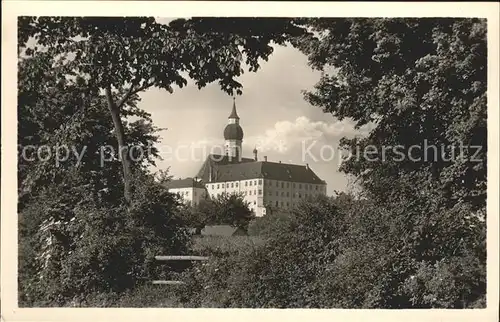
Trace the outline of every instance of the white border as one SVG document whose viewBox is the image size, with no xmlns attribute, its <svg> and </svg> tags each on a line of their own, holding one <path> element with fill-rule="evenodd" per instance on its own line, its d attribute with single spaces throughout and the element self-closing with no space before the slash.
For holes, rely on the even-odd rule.
<svg viewBox="0 0 500 322">
<path fill-rule="evenodd" d="M 499 4 L 490 2 L 344 2 L 214 2 L 209 1 L 9 1 L 3 1 L 2 6 L 2 139 L 1 211 L 1 290 L 2 318 L 6 320 L 36 321 L 131 320 L 137 321 L 163 319 L 189 321 L 207 320 L 272 321 L 279 319 L 302 321 L 331 321 L 336 318 L 342 320 L 403 321 L 498 321 L 499 229 L 498 174 L 499 154 L 498 146 L 499 94 Z M 136 309 L 119 308 L 107 309 L 78 308 L 30 309 L 17 307 L 17 178 L 16 174 L 17 156 L 17 122 L 16 107 L 17 79 L 16 20 L 18 15 L 48 15 L 139 16 L 137 15 L 166 17 L 216 16 L 335 17 L 483 17 L 488 19 L 488 194 L 488 215 L 487 248 L 488 252 L 487 269 L 487 309 L 465 310 L 381 310 L 251 309 Z"/>
</svg>

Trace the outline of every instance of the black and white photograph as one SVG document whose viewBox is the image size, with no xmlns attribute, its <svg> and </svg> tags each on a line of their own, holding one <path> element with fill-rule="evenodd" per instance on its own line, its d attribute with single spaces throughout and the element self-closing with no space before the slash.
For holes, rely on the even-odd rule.
<svg viewBox="0 0 500 322">
<path fill-rule="evenodd" d="M 150 14 L 102 15 L 96 3 L 95 14 L 45 15 L 18 15 L 14 26 L 17 57 L 9 63 L 17 68 L 16 101 L 1 109 L 11 109 L 17 119 L 9 133 L 16 146 L 15 164 L 2 163 L 2 236 L 4 232 L 4 190 L 15 191 L 15 226 L 17 273 L 8 280 L 2 276 L 2 303 L 5 282 L 15 284 L 17 309 L 38 308 L 377 309 L 494 309 L 489 321 L 498 320 L 498 275 L 492 283 L 491 272 L 498 272 L 498 228 L 489 225 L 498 222 L 498 195 L 490 194 L 490 179 L 498 185 L 498 150 L 498 118 L 498 88 L 492 93 L 489 81 L 498 85 L 498 61 L 492 72 L 489 48 L 491 32 L 498 38 L 498 17 L 493 21 L 485 17 L 409 16 L 335 16 L 234 14 L 174 15 L 155 13 L 153 1 Z M 4 150 L 7 131 L 2 131 L 2 160 L 9 151 Z M 498 3 L 482 4 L 492 11 L 498 10 Z M 4 186 L 4 174 L 10 172 L 13 180 Z M 224 2 L 214 2 L 208 6 L 224 6 Z M 2 272 L 6 260 L 2 246 Z"/>
</svg>

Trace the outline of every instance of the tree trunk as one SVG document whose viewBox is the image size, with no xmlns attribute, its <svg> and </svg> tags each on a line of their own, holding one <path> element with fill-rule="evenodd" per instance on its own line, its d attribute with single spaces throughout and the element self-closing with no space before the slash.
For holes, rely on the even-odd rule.
<svg viewBox="0 0 500 322">
<path fill-rule="evenodd" d="M 123 169 L 124 196 L 127 206 L 130 204 L 132 192 L 131 189 L 131 166 L 130 161 L 128 157 L 128 151 L 127 146 L 125 142 L 125 136 L 123 124 L 120 115 L 120 111 L 117 106 L 113 99 L 110 85 L 105 89 L 106 95 L 108 108 L 111 114 L 113 123 L 115 128 L 115 133 L 118 144 L 119 154 L 121 161 Z"/>
</svg>

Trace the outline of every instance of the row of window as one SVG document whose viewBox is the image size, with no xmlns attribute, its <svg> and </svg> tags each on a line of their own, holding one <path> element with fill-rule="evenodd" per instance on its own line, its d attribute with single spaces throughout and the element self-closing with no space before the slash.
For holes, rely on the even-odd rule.
<svg viewBox="0 0 500 322">
<path fill-rule="evenodd" d="M 298 192 L 296 192 L 292 194 L 293 198 L 302 198 L 302 193 Z M 288 191 L 285 193 L 286 192 L 281 192 L 281 197 L 285 197 L 286 194 L 286 198 L 287 197 L 290 197 L 290 193 Z M 309 193 L 311 194 L 305 193 L 304 192 L 304 197 L 307 198 L 308 196 L 312 196 L 316 194 L 314 193 Z M 277 190 L 275 193 L 275 196 L 280 196 L 279 192 Z M 272 191 L 269 191 L 269 196 L 271 196 L 273 195 Z"/>
<path fill-rule="evenodd" d="M 212 190 L 216 188 L 215 187 L 216 185 L 217 189 L 224 188 L 238 188 L 238 182 L 230 182 L 232 183 L 228 183 L 224 184 L 225 183 L 214 185 L 216 184 L 212 184 L 211 187 Z M 260 180 L 249 181 L 245 181 L 245 186 L 262 185 L 263 181 L 262 179 L 258 179 Z"/>
<path fill-rule="evenodd" d="M 184 196 L 188 197 L 189 195 L 189 191 L 180 191 L 176 193 L 180 195 L 180 196 Z M 195 191 L 194 189 L 193 194 L 196 198 L 197 194 L 196 189 Z"/>
<path fill-rule="evenodd" d="M 249 196 L 256 195 L 258 194 L 259 196 L 263 194 L 261 189 L 257 190 L 253 190 L 247 191 L 242 192 L 244 196 L 251 195 Z M 281 197 L 290 197 L 290 192 L 287 191 L 285 194 L 285 192 L 281 192 Z M 293 196 L 295 198 L 302 198 L 302 194 L 300 192 L 298 193 L 294 193 Z M 306 193 L 305 192 L 304 197 L 307 198 L 308 196 L 312 196 L 315 194 L 313 193 L 310 194 Z M 275 193 L 275 196 L 280 196 L 279 192 L 277 190 Z M 271 196 L 273 195 L 273 191 L 269 191 L 269 196 Z"/>
<path fill-rule="evenodd" d="M 306 184 L 298 183 L 298 188 L 301 189 L 304 187 L 305 190 L 314 190 L 318 190 L 318 185 L 314 185 L 314 189 L 312 184 Z M 276 187 L 281 187 L 282 189 L 286 187 L 287 188 L 291 187 L 290 186 L 290 182 L 282 182 L 276 181 L 275 184 Z M 296 189 L 297 185 L 296 183 L 292 183 L 292 187 Z M 271 181 L 268 181 L 268 186 L 272 186 L 273 185 Z"/>
<path fill-rule="evenodd" d="M 287 208 L 288 206 L 289 208 L 290 204 L 288 201 L 286 203 L 282 201 L 281 200 L 281 207 L 285 207 L 285 203 Z M 275 206 L 278 207 L 280 206 L 280 205 L 279 201 L 275 201 Z"/>
<path fill-rule="evenodd" d="M 211 189 L 230 188 L 238 188 L 238 182 L 230 182 L 232 183 L 213 184 L 211 185 Z M 255 185 L 255 186 L 264 184 L 263 183 L 263 179 L 258 179 L 260 180 L 246 181 L 245 182 L 245 187 Z M 287 188 L 291 187 L 290 186 L 290 182 L 282 182 L 276 181 L 275 184 L 276 187 Z M 313 190 L 313 185 L 311 184 L 304 184 L 304 189 L 307 190 Z M 298 186 L 299 189 L 302 189 L 303 184 L 299 183 Z M 266 181 L 268 182 L 267 186 L 272 186 L 272 182 L 270 181 Z M 314 185 L 314 190 L 318 190 L 318 185 Z M 292 183 L 293 188 L 296 188 L 296 183 Z"/>
</svg>

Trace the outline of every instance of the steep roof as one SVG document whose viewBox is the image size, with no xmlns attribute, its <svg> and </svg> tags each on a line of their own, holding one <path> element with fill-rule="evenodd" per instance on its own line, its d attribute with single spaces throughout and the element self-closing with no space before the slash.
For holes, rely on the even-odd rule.
<svg viewBox="0 0 500 322">
<path fill-rule="evenodd" d="M 201 233 L 202 235 L 207 236 L 228 236 L 226 237 L 232 236 L 238 234 L 247 234 L 240 228 L 235 227 L 228 225 L 214 225 L 212 226 L 205 226 Z"/>
<path fill-rule="evenodd" d="M 289 181 L 306 183 L 317 184 L 324 184 L 326 181 L 321 180 L 308 165 L 300 165 L 290 164 L 271 162 L 267 162 L 260 162 L 262 165 L 262 173 L 265 179 L 269 179 L 283 181 Z"/>
<path fill-rule="evenodd" d="M 273 162 L 263 161 L 255 161 L 251 162 L 245 162 L 221 165 L 216 164 L 212 165 L 212 182 L 223 182 L 261 178 L 273 180 L 295 182 L 317 184 L 324 184 L 325 182 L 318 177 L 311 168 L 307 166 Z M 208 177 L 206 181 L 204 182 L 209 182 Z"/>
<path fill-rule="evenodd" d="M 317 184 L 325 184 L 326 182 L 320 179 L 311 168 L 305 165 L 299 165 L 265 161 L 256 161 L 251 158 L 242 158 L 239 163 L 236 158 L 232 158 L 223 155 L 211 154 L 207 158 L 200 169 L 197 176 L 205 183 L 210 182 L 222 182 L 263 178 L 273 180 L 295 182 Z M 212 175 L 212 180 L 210 181 L 210 171 Z"/>
<path fill-rule="evenodd" d="M 204 185 L 200 182 L 192 178 L 184 178 L 186 179 L 182 179 L 172 180 L 166 183 L 165 186 L 170 189 L 183 188 L 204 188 Z"/>
<path fill-rule="evenodd" d="M 238 163 L 237 158 L 232 158 L 228 156 L 224 155 L 214 154 L 209 154 L 206 159 L 202 165 L 197 175 L 197 177 L 201 179 L 205 182 L 208 182 L 210 177 L 210 168 L 212 168 L 212 172 L 216 167 L 223 165 Z M 250 158 L 245 158 L 241 157 L 240 163 L 254 162 L 254 159 Z"/>
</svg>

